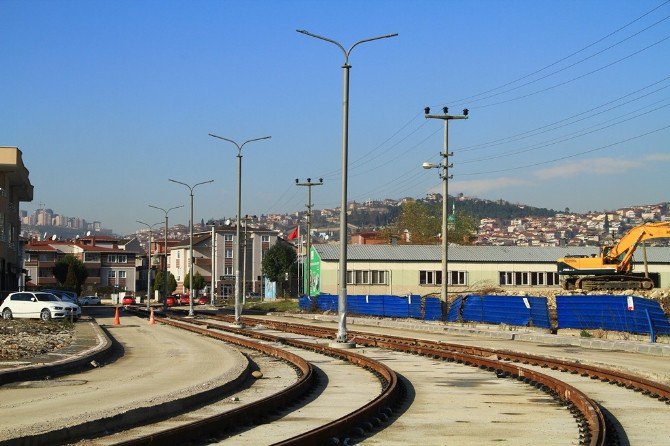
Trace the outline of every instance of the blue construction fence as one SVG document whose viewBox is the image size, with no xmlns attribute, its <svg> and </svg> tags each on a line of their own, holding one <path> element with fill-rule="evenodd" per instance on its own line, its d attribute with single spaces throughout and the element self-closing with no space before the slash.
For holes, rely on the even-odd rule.
<svg viewBox="0 0 670 446">
<path fill-rule="evenodd" d="M 402 318 L 413 318 L 427 320 L 443 320 L 451 322 L 476 322 L 547 328 L 552 328 L 546 297 L 524 296 L 466 295 L 457 297 L 443 313 L 443 303 L 436 297 L 422 297 L 418 295 L 395 296 L 391 295 L 349 295 L 347 299 L 347 310 L 349 314 Z M 592 296 L 556 296 L 557 312 L 556 328 L 599 329 L 658 335 L 670 335 L 670 322 L 657 301 L 633 296 L 604 295 Z M 318 296 L 301 296 L 299 303 L 301 309 L 338 312 L 338 295 L 322 294 Z"/>
<path fill-rule="evenodd" d="M 402 318 L 413 318 L 427 320 L 442 320 L 442 306 L 439 298 L 433 297 L 423 298 L 419 295 L 409 295 L 404 296 L 384 295 L 347 295 L 347 312 L 351 314 Z M 322 311 L 338 312 L 338 295 L 322 294 L 318 296 L 301 296 L 299 302 L 300 308 L 306 310 L 314 309 Z"/>
<path fill-rule="evenodd" d="M 604 295 L 595 295 L 584 296 L 579 295 L 575 296 L 556 296 L 557 314 L 557 328 L 598 329 L 657 335 L 670 335 L 670 322 L 657 301 L 634 296 Z"/>
</svg>

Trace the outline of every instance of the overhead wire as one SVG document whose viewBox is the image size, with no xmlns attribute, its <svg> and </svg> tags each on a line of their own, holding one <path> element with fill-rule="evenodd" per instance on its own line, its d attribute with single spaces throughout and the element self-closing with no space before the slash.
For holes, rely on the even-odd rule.
<svg viewBox="0 0 670 446">
<path fill-rule="evenodd" d="M 519 149 L 500 153 L 486 157 L 474 159 L 459 160 L 459 164 L 466 164 L 491 160 L 520 154 L 553 146 L 560 143 L 569 141 L 600 131 L 628 122 L 633 119 L 636 119 L 670 106 L 670 104 L 666 104 L 636 115 L 633 114 L 668 100 L 668 97 L 654 103 L 630 112 L 585 128 L 567 135 L 563 135 L 552 140 L 545 141 Z M 613 120 L 620 120 L 608 125 L 600 126 Z"/>
<path fill-rule="evenodd" d="M 667 125 L 629 138 L 605 145 L 564 156 L 540 162 L 526 164 L 509 168 L 485 171 L 480 172 L 460 173 L 459 176 L 472 176 L 511 171 L 544 165 L 567 159 L 574 158 L 586 154 L 609 148 L 647 136 L 670 128 L 670 125 Z"/>
<path fill-rule="evenodd" d="M 623 30 L 647 16 L 664 6 L 670 3 L 670 0 L 666 0 L 655 7 L 649 10 L 640 16 L 602 37 L 578 50 L 571 53 L 539 69 L 494 88 L 463 98 L 453 101 L 447 101 L 444 103 L 461 103 L 489 93 L 508 86 L 533 76 L 566 60 L 594 46 L 612 36 Z"/>
<path fill-rule="evenodd" d="M 533 129 L 505 137 L 473 145 L 460 147 L 456 150 L 460 152 L 467 152 L 482 149 L 520 140 L 560 128 L 589 118 L 628 104 L 644 98 L 670 87 L 670 84 L 659 88 L 643 95 L 623 103 L 600 112 L 591 114 L 585 118 L 579 119 L 567 124 L 557 126 L 557 125 L 578 117 L 582 116 L 609 105 L 666 81 L 670 80 L 670 75 L 646 86 L 604 103 L 568 117 Z M 556 127 L 548 129 L 547 128 L 555 125 Z"/>
</svg>

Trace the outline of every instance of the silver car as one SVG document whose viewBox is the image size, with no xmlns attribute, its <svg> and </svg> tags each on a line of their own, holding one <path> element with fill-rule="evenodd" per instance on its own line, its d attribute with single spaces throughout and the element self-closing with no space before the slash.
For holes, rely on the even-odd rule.
<svg viewBox="0 0 670 446">
<path fill-rule="evenodd" d="M 57 297 L 51 293 L 37 292 L 16 292 L 8 295 L 0 306 L 0 314 L 4 319 L 21 318 L 39 318 L 45 321 L 56 319 L 71 318 L 76 321 L 81 315 L 81 309 L 78 305 L 62 301 Z"/>
</svg>

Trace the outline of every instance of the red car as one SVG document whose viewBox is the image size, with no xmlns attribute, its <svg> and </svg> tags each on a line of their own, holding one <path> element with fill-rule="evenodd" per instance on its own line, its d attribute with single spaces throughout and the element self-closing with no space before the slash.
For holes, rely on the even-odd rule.
<svg viewBox="0 0 670 446">
<path fill-rule="evenodd" d="M 188 305 L 190 304 L 190 300 L 188 295 L 184 294 L 181 294 L 179 298 L 179 301 L 180 305 Z"/>
<path fill-rule="evenodd" d="M 134 297 L 127 296 L 122 298 L 122 305 L 133 305 L 136 303 Z"/>
<path fill-rule="evenodd" d="M 201 305 L 206 305 L 210 303 L 210 299 L 204 296 L 203 296 L 198 299 L 197 303 Z"/>
<path fill-rule="evenodd" d="M 177 300 L 172 296 L 168 296 L 166 299 L 166 305 L 169 307 L 173 306 L 177 304 Z"/>
</svg>

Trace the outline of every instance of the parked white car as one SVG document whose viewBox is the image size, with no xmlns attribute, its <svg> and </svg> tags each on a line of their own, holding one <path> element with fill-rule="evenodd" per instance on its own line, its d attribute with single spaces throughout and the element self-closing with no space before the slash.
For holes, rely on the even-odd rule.
<svg viewBox="0 0 670 446">
<path fill-rule="evenodd" d="M 50 293 L 40 292 L 16 292 L 8 295 L 0 306 L 0 314 L 4 319 L 21 318 L 39 318 L 45 321 L 53 319 L 62 319 L 71 317 L 76 321 L 81 315 L 81 310 L 78 305 L 62 301 L 56 296 Z"/>
<path fill-rule="evenodd" d="M 100 297 L 96 296 L 81 296 L 78 298 L 79 304 L 80 305 L 100 305 L 101 301 Z"/>
</svg>

